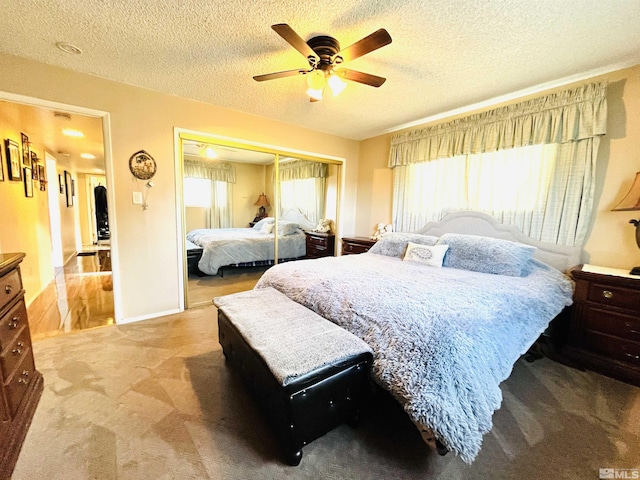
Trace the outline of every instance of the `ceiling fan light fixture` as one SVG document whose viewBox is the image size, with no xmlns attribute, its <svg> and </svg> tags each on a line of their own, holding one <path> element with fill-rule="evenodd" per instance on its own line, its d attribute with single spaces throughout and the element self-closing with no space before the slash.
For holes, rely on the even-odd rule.
<svg viewBox="0 0 640 480">
<path fill-rule="evenodd" d="M 306 93 L 313 99 L 318 101 L 322 100 L 323 96 L 323 90 L 320 90 L 309 88 Z"/>
<path fill-rule="evenodd" d="M 337 96 L 346 88 L 347 84 L 340 76 L 332 72 L 329 76 L 327 83 L 334 97 Z"/>
<path fill-rule="evenodd" d="M 318 90 L 322 91 L 325 87 L 326 83 L 325 73 L 321 70 L 315 69 L 307 75 L 307 83 L 310 90 Z"/>
</svg>

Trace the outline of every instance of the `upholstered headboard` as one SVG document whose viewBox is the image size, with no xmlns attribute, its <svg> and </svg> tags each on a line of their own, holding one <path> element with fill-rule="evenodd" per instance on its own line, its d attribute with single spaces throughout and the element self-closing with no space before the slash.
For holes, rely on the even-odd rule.
<svg viewBox="0 0 640 480">
<path fill-rule="evenodd" d="M 538 241 L 526 236 L 516 226 L 500 224 L 496 219 L 485 213 L 472 211 L 461 211 L 448 214 L 442 220 L 429 223 L 422 228 L 416 231 L 416 233 L 438 236 L 448 233 L 455 233 L 484 236 L 503 239 L 526 244 L 537 247 L 534 257 L 563 272 L 582 263 L 582 247 L 557 245 Z"/>
</svg>

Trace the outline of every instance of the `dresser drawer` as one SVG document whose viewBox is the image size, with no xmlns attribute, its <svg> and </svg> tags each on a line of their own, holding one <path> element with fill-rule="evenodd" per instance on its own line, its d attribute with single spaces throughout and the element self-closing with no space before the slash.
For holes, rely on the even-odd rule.
<svg viewBox="0 0 640 480">
<path fill-rule="evenodd" d="M 31 346 L 29 330 L 26 325 L 23 325 L 14 341 L 5 347 L 0 354 L 0 366 L 3 376 L 5 379 L 10 377 L 17 364 L 21 361 L 23 356 L 27 354 L 31 354 Z"/>
<path fill-rule="evenodd" d="M 640 291 L 613 285 L 609 285 L 595 282 L 592 282 L 589 287 L 587 299 L 592 302 L 624 309 L 631 309 L 640 312 Z"/>
<path fill-rule="evenodd" d="M 630 315 L 618 312 L 602 309 L 595 307 L 590 306 L 586 307 L 583 315 L 584 327 L 587 330 L 595 331 L 619 337 L 623 339 L 640 342 L 640 317 L 635 315 Z"/>
<path fill-rule="evenodd" d="M 33 356 L 30 350 L 24 356 L 5 385 L 5 389 L 10 416 L 14 417 L 29 386 L 34 377 L 35 369 Z"/>
<path fill-rule="evenodd" d="M 12 343 L 21 327 L 28 324 L 27 310 L 23 299 L 21 299 L 9 310 L 0 319 L 0 349 L 3 349 L 7 346 Z"/>
<path fill-rule="evenodd" d="M 583 340 L 583 346 L 594 352 L 597 352 L 606 356 L 612 358 L 626 362 L 636 366 L 640 366 L 640 342 L 626 341 L 597 332 L 589 331 L 584 333 Z"/>
<path fill-rule="evenodd" d="M 19 271 L 17 269 L 8 273 L 1 278 L 0 279 L 0 310 L 1 310 L 17 296 L 21 293 L 22 289 L 21 279 Z"/>
</svg>

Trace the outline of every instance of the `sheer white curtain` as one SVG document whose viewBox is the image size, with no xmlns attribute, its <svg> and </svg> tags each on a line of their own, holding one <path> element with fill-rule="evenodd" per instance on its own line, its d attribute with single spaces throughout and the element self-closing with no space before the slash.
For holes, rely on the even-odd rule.
<svg viewBox="0 0 640 480">
<path fill-rule="evenodd" d="M 389 164 L 394 171 L 393 223 L 397 230 L 412 231 L 455 210 L 478 210 L 491 214 L 501 222 L 518 226 L 525 234 L 546 242 L 569 245 L 582 245 L 585 239 L 593 207 L 595 164 L 600 138 L 606 131 L 606 84 L 592 84 L 427 128 L 393 136 Z"/>
<path fill-rule="evenodd" d="M 185 205 L 189 205 L 187 197 L 197 195 L 198 199 L 192 199 L 196 204 L 207 209 L 207 217 L 209 228 L 233 228 L 233 203 L 232 186 L 235 181 L 235 166 L 228 164 L 211 164 L 210 162 L 185 160 L 184 165 L 185 189 Z M 198 182 L 189 182 L 190 179 L 198 179 Z"/>
<path fill-rule="evenodd" d="M 315 162 L 300 160 L 283 162 L 280 166 L 280 198 L 281 208 L 283 212 L 289 209 L 298 209 L 311 223 L 316 223 L 323 218 L 326 198 L 326 178 L 328 174 L 328 166 L 320 162 Z"/>
</svg>

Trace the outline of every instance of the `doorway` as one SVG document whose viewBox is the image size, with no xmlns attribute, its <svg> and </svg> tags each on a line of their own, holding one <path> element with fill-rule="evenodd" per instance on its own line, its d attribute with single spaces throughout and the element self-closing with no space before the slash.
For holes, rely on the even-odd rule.
<svg viewBox="0 0 640 480">
<path fill-rule="evenodd" d="M 43 332 L 32 332 L 33 337 L 47 336 L 77 328 L 85 328 L 112 323 L 122 315 L 116 305 L 119 298 L 119 272 L 112 269 L 117 252 L 113 245 L 101 249 L 109 251 L 86 253 L 87 247 L 94 247 L 93 242 L 85 242 L 81 240 L 82 223 L 87 224 L 88 217 L 78 211 L 83 204 L 88 209 L 88 198 L 84 194 L 84 177 L 94 175 L 101 178 L 104 184 L 111 183 L 113 178 L 111 162 L 109 118 L 107 113 L 4 92 L 0 92 L 0 101 L 10 120 L 13 130 L 28 132 L 30 139 L 37 144 L 44 166 L 45 175 L 46 202 L 42 205 L 49 210 L 49 227 L 51 238 L 51 249 L 52 281 L 32 303 L 55 302 L 50 318 L 43 318 L 41 323 Z M 74 140 L 75 145 L 83 145 L 86 149 L 67 148 L 72 144 L 62 136 L 62 129 L 72 126 L 85 133 L 86 139 L 84 143 Z M 104 292 L 91 308 L 85 304 L 74 307 L 73 302 L 95 298 L 85 287 L 90 284 Z M 41 257 L 47 250 L 30 253 Z M 65 183 L 66 172 L 71 182 Z"/>
</svg>

